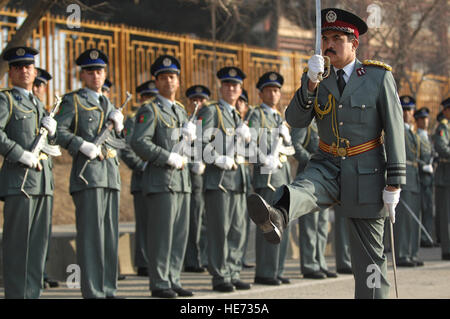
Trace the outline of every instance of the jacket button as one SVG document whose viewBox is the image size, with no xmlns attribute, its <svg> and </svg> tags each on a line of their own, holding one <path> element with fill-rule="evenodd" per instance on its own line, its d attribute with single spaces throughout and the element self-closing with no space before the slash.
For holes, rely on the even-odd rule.
<svg viewBox="0 0 450 319">
<path fill-rule="evenodd" d="M 342 104 L 338 106 L 339 108 L 340 109 L 344 106 Z"/>
<path fill-rule="evenodd" d="M 342 122 L 340 122 L 339 125 L 341 126 L 345 123 Z"/>
<path fill-rule="evenodd" d="M 364 105 L 362 105 L 363 110 L 366 106 Z"/>
</svg>

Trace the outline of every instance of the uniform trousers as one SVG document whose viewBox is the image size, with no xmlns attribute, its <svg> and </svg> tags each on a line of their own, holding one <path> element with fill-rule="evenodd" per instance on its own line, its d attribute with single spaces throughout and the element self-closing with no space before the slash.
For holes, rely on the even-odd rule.
<svg viewBox="0 0 450 319">
<path fill-rule="evenodd" d="M 83 298 L 102 298 L 115 295 L 117 288 L 118 264 L 118 224 L 120 193 L 118 190 L 103 188 L 93 188 L 73 193 L 72 195 L 76 210 L 76 224 L 77 234 L 76 241 L 77 261 L 81 270 L 81 280 L 80 285 Z"/>
<path fill-rule="evenodd" d="M 180 278 L 183 265 L 188 237 L 189 227 L 189 221 L 190 193 L 178 192 L 172 192 L 164 193 L 150 193 L 145 196 L 145 203 L 146 207 L 152 207 L 147 212 L 147 241 L 148 257 L 149 261 L 148 265 L 150 285 L 150 291 L 173 288 L 181 288 L 181 283 Z"/>
<path fill-rule="evenodd" d="M 26 299 L 39 298 L 43 285 L 43 276 L 48 246 L 52 214 L 53 196 L 31 196 L 30 199 L 22 195 L 6 196 L 4 206 L 3 249 L 3 276 L 5 292 L 5 298 L 10 299 Z"/>
</svg>

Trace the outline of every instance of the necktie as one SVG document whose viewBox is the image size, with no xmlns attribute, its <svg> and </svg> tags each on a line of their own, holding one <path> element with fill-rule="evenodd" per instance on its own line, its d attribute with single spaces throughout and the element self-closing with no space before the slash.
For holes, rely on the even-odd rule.
<svg viewBox="0 0 450 319">
<path fill-rule="evenodd" d="M 37 102 L 32 93 L 29 93 L 29 98 L 31 102 L 32 102 L 34 106 L 37 106 Z"/>
<path fill-rule="evenodd" d="M 346 85 L 346 83 L 344 79 L 344 71 L 345 70 L 341 69 L 337 71 L 337 77 L 338 75 L 337 82 L 338 87 L 340 94 L 341 96 Z"/>
<path fill-rule="evenodd" d="M 105 112 L 107 109 L 107 103 L 106 98 L 102 95 L 100 95 L 99 99 L 100 105 Z"/>
</svg>

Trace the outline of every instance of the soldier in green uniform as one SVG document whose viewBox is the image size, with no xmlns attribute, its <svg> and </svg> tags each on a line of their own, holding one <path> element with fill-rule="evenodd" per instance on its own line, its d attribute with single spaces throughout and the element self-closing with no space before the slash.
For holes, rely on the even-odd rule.
<svg viewBox="0 0 450 319">
<path fill-rule="evenodd" d="M 168 55 L 162 55 L 155 60 L 151 67 L 151 73 L 155 78 L 155 83 L 159 93 L 154 99 L 141 106 L 136 115 L 136 122 L 133 134 L 131 138 L 131 146 L 137 155 L 149 163 L 143 172 L 142 183 L 142 190 L 146 207 L 152 207 L 148 211 L 147 224 L 148 269 L 152 297 L 173 298 L 180 296 L 193 296 L 192 291 L 183 289 L 180 279 L 185 253 L 189 229 L 189 215 L 191 184 L 186 156 L 183 151 L 183 144 L 189 145 L 196 139 L 196 129 L 195 124 L 187 122 L 188 118 L 184 106 L 175 99 L 179 86 L 180 63 L 175 57 Z"/>
<path fill-rule="evenodd" d="M 450 260 L 450 130 L 448 126 L 448 122 L 450 119 L 450 98 L 447 98 L 440 103 L 443 107 L 443 114 L 446 120 L 442 120 L 436 129 L 434 137 L 434 146 L 439 158 L 439 162 L 436 170 L 435 179 L 435 189 L 436 211 L 439 215 L 439 231 L 440 235 L 442 259 L 445 260 Z"/>
<path fill-rule="evenodd" d="M 333 278 L 337 277 L 336 273 L 329 271 L 325 257 L 325 252 L 328 236 L 328 221 L 329 211 L 327 209 L 304 215 L 298 218 L 299 230 L 300 266 L 304 278 L 316 279 Z M 307 128 L 292 128 L 292 139 L 295 150 L 295 157 L 299 164 L 297 171 L 297 175 L 303 172 L 312 155 L 318 151 L 319 143 L 319 139 L 317 126 L 314 119 Z"/>
<path fill-rule="evenodd" d="M 208 270 L 212 277 L 213 290 L 221 292 L 230 292 L 235 289 L 250 289 L 251 285 L 240 280 L 240 276 L 243 248 L 245 240 L 246 220 L 245 210 L 246 176 L 244 161 L 242 155 L 236 156 L 239 143 L 249 142 L 251 138 L 250 131 L 247 125 L 243 123 L 234 106 L 242 91 L 242 83 L 245 75 L 238 67 L 224 67 L 217 72 L 217 76 L 221 82 L 220 91 L 221 97 L 218 102 L 211 102 L 201 108 L 198 119 L 202 121 L 203 135 L 202 133 L 203 157 L 206 164 L 204 183 L 208 246 Z"/>
<path fill-rule="evenodd" d="M 142 194 L 142 176 L 147 164 L 131 149 L 130 142 L 134 129 L 136 118 L 136 113 L 140 106 L 132 108 L 132 112 L 128 114 L 124 124 L 124 134 L 128 145 L 121 151 L 121 158 L 132 171 L 130 190 L 133 196 L 133 200 L 135 217 L 135 234 L 134 257 L 134 264 L 137 269 L 137 275 L 148 277 L 147 235 L 147 223 L 148 209 L 145 205 L 144 197 Z M 141 84 L 136 88 L 136 92 L 139 96 L 139 103 L 142 105 L 157 95 L 158 91 L 153 80 L 149 80 Z"/>
<path fill-rule="evenodd" d="M 202 222 L 204 218 L 204 210 L 203 174 L 205 169 L 205 165 L 199 158 L 198 162 L 190 164 L 190 173 L 192 193 L 191 194 L 190 211 L 189 234 L 184 263 L 184 270 L 187 272 L 201 273 L 206 271 L 202 263 L 202 253 L 200 245 L 200 241 L 202 228 Z M 192 116 L 195 109 L 195 103 L 198 103 L 198 108 L 201 108 L 209 99 L 211 94 L 209 89 L 205 86 L 201 85 L 193 85 L 186 90 L 185 94 L 189 101 L 189 115 Z M 201 129 L 201 125 L 198 125 L 197 129 Z"/>
<path fill-rule="evenodd" d="M 281 88 L 285 80 L 278 72 L 267 72 L 260 77 L 256 85 L 262 102 L 254 111 L 249 119 L 252 135 L 252 142 L 259 149 L 257 161 L 254 165 L 252 182 L 255 192 L 260 195 L 267 201 L 271 202 L 277 188 L 291 181 L 290 166 L 286 156 L 280 152 L 280 145 L 291 145 L 291 138 L 289 130 L 277 109 L 281 96 Z M 282 281 L 278 278 L 283 278 L 285 282 L 289 284 L 289 279 L 282 276 L 289 239 L 289 231 L 284 232 L 280 245 L 273 245 L 264 240 L 262 230 L 256 229 L 255 245 L 256 262 L 254 283 L 269 285 L 280 285 Z"/>
<path fill-rule="evenodd" d="M 33 48 L 25 47 L 14 47 L 4 52 L 3 57 L 9 64 L 9 78 L 13 86 L 13 89 L 3 89 L 0 93 L 0 154 L 5 158 L 0 172 L 0 199 L 4 201 L 3 250 L 3 277 L 5 292 L 5 298 L 22 299 L 39 298 L 43 285 L 43 277 L 51 224 L 54 186 L 51 160 L 44 154 L 37 155 L 31 152 L 31 148 L 42 126 L 48 131 L 47 143 L 53 144 L 56 136 L 56 121 L 48 115 L 42 102 L 32 93 L 33 83 L 37 75 L 37 71 L 34 65 L 34 56 L 39 52 Z"/>
<path fill-rule="evenodd" d="M 407 182 L 402 187 L 400 203 L 397 207 L 398 217 L 394 227 L 395 250 L 396 256 L 397 266 L 402 267 L 406 267 L 423 266 L 423 262 L 416 257 L 420 246 L 420 226 L 413 218 L 405 205 L 406 204 L 420 220 L 421 203 L 420 198 L 419 162 L 420 156 L 420 137 L 412 130 L 413 116 L 415 109 L 415 101 L 413 97 L 409 96 L 401 96 L 400 100 L 403 108 L 406 152 Z"/>
<path fill-rule="evenodd" d="M 387 278 L 387 260 L 383 250 L 383 233 L 385 220 L 388 214 L 394 222 L 395 208 L 399 200 L 400 186 L 406 182 L 405 144 L 401 108 L 394 79 L 389 66 L 380 62 L 368 60 L 361 63 L 356 57 L 360 36 L 367 31 L 367 26 L 363 20 L 351 13 L 340 9 L 330 8 L 322 10 L 322 50 L 331 62 L 330 75 L 320 82 L 318 75 L 324 72 L 324 56 L 314 55 L 308 60 L 308 67 L 303 74 L 301 87 L 295 94 L 285 113 L 287 121 L 292 127 L 308 127 L 312 118 L 316 118 L 319 134 L 319 152 L 313 155 L 304 172 L 296 177 L 295 181 L 278 189 L 271 206 L 255 193 L 247 199 L 250 217 L 264 233 L 266 240 L 275 243 L 279 243 L 288 222 L 308 213 L 320 210 L 336 203 L 342 206 L 342 212 L 347 218 L 356 298 L 386 298 L 389 294 L 389 284 Z"/>
<path fill-rule="evenodd" d="M 75 206 L 77 236 L 76 241 L 77 261 L 81 269 L 81 280 L 80 285 L 83 298 L 115 298 L 117 287 L 118 265 L 118 228 L 119 206 L 121 182 L 118 165 L 117 150 L 108 145 L 98 146 L 92 143 L 108 120 L 114 122 L 114 128 L 109 135 L 111 139 L 121 138 L 123 127 L 123 114 L 100 92 L 106 77 L 106 68 L 108 64 L 108 57 L 98 49 L 90 49 L 83 52 L 76 60 L 77 65 L 81 67 L 81 77 L 84 87 L 76 91 L 64 95 L 59 113 L 55 117 L 58 122 L 58 130 L 57 143 L 66 149 L 73 158 L 69 191 L 72 196 Z M 89 160 L 82 176 L 79 172 L 88 160 Z"/>
<path fill-rule="evenodd" d="M 433 170 L 434 150 L 428 132 L 430 110 L 426 107 L 418 109 L 414 114 L 414 116 L 417 128 L 417 134 L 420 140 L 419 178 L 420 182 L 421 210 L 422 222 L 424 227 L 430 235 L 433 233 L 434 205 L 433 192 L 434 168 Z M 433 247 L 434 243 L 427 237 L 423 231 L 421 232 L 420 245 L 422 247 Z"/>
</svg>

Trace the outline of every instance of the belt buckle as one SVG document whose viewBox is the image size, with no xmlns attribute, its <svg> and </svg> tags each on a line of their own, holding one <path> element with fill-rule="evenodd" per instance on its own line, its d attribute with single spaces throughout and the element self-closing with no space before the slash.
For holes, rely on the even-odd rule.
<svg viewBox="0 0 450 319">
<path fill-rule="evenodd" d="M 347 154 L 347 149 L 343 147 L 338 147 L 337 150 L 337 155 L 341 157 L 345 157 Z"/>
</svg>

